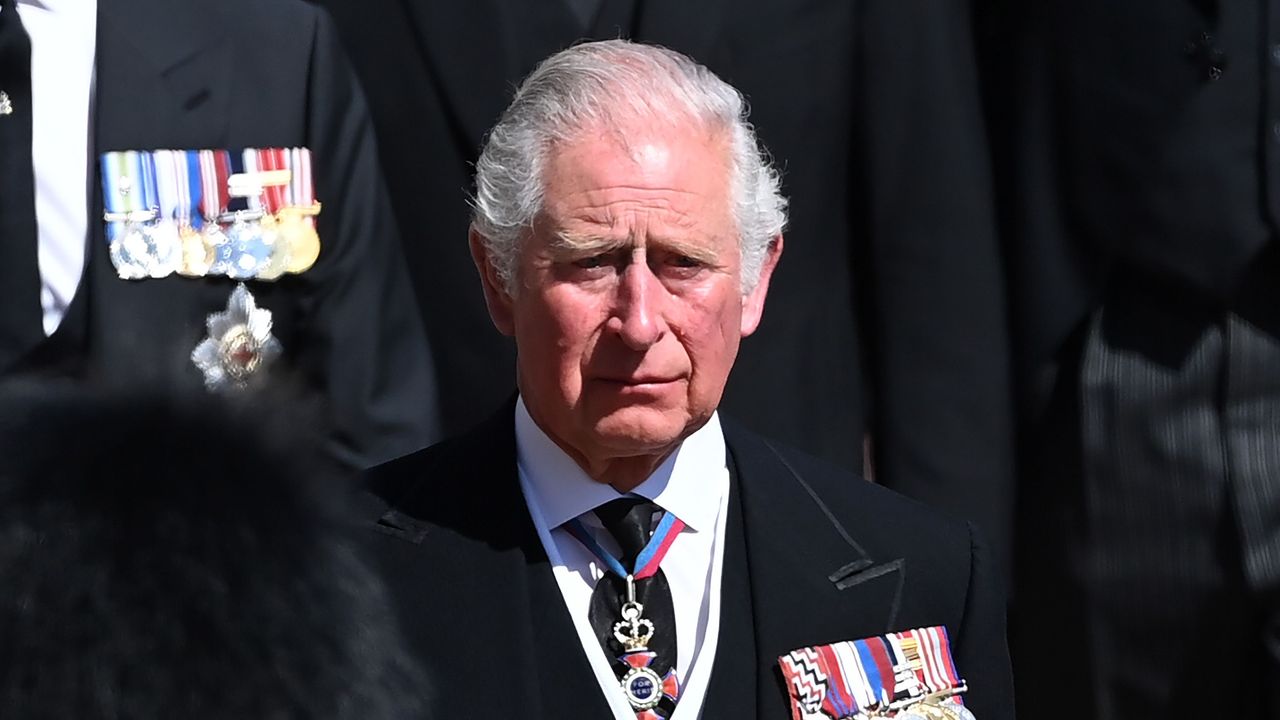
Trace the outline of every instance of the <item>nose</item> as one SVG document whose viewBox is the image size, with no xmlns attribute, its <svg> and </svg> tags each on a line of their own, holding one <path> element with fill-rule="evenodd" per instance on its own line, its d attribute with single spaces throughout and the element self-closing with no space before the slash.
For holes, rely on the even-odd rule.
<svg viewBox="0 0 1280 720">
<path fill-rule="evenodd" d="M 623 271 L 618 287 L 617 305 L 610 323 L 612 328 L 629 348 L 639 351 L 645 350 L 662 339 L 667 330 L 662 310 L 666 290 L 642 257 L 631 261 Z"/>
</svg>

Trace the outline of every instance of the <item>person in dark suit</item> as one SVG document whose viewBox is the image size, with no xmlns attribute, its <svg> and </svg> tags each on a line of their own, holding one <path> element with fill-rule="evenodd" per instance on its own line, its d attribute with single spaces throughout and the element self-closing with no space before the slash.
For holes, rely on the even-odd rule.
<svg viewBox="0 0 1280 720">
<path fill-rule="evenodd" d="M 276 404 L 231 405 L 203 395 L 172 397 L 145 388 L 105 391 L 66 381 L 7 383 L 0 392 L 0 638 L 0 717 L 39 720 L 62 718 L 290 718 L 389 720 L 424 717 L 429 685 L 398 632 L 385 589 L 342 511 L 351 484 L 316 452 L 321 442 Z"/>
<path fill-rule="evenodd" d="M 477 167 L 478 187 L 470 246 L 493 324 L 518 346 L 519 394 L 482 425 L 463 436 L 370 470 L 367 517 L 411 643 L 438 683 L 435 710 L 443 715 L 648 718 L 785 717 L 791 710 L 779 658 L 797 650 L 924 626 L 945 626 L 959 673 L 969 682 L 966 703 L 979 718 L 1013 717 L 999 572 L 971 527 L 739 427 L 716 411 L 742 338 L 756 330 L 782 249 L 785 206 L 777 173 L 762 156 L 738 92 L 693 60 L 670 50 L 615 40 L 577 45 L 546 60 L 524 83 L 490 135 Z"/>
<path fill-rule="evenodd" d="M 541 59 L 581 38 L 625 38 L 667 46 L 697 59 L 740 88 L 755 108 L 752 119 L 797 198 L 788 216 L 789 259 L 772 279 L 771 308 L 753 343 L 742 350 L 723 403 L 750 427 L 859 473 L 864 471 L 864 438 L 869 435 L 876 481 L 980 523 L 1001 559 L 1008 554 L 1013 461 L 1004 282 L 995 232 L 988 154 L 982 123 L 967 2 L 938 3 L 927 0 L 700 0 L 567 0 L 369 1 L 321 0 L 334 15 L 369 99 L 391 194 L 439 373 L 445 429 L 455 435 L 481 421 L 513 388 L 515 351 L 508 340 L 492 333 L 481 300 L 471 292 L 471 260 L 453 239 L 464 235 L 470 219 L 462 200 L 474 193 L 473 171 L 483 140 L 517 85 Z"/>
<path fill-rule="evenodd" d="M 1088 2 L 997 3 L 991 42 L 1005 50 L 992 65 L 993 135 L 1000 142 L 1022 406 L 1024 479 L 1019 488 L 1019 561 L 1010 617 L 1020 713 L 1037 718 L 1088 718 L 1279 717 L 1280 527 L 1280 325 L 1276 232 L 1280 214 L 1280 32 L 1280 2 Z M 1204 688 L 1221 688 L 1206 711 Z M 1208 658 L 1240 658 L 1240 662 L 1204 662 Z"/>
<path fill-rule="evenodd" d="M 0 121 L 0 277 L 4 277 L 0 335 L 0 374 L 61 374 L 107 383 L 199 387 L 203 377 L 191 354 L 207 334 L 206 317 L 226 307 L 237 281 L 214 276 L 122 280 L 111 266 L 104 233 L 100 154 L 126 150 L 309 147 L 313 155 L 321 252 L 313 267 L 300 274 L 246 283 L 258 309 L 271 313 L 269 331 L 282 350 L 280 361 L 258 365 L 269 384 L 292 387 L 331 420 L 334 452 L 351 465 L 366 466 L 424 446 L 438 437 L 434 384 L 428 353 L 382 185 L 366 107 L 325 13 L 298 1 L 207 3 L 131 0 L 93 5 L 4 1 L 0 8 L 0 91 L 5 95 Z"/>
</svg>

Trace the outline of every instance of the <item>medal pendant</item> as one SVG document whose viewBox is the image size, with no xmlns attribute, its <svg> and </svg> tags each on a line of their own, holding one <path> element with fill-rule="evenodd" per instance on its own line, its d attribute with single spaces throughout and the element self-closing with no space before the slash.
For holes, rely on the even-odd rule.
<svg viewBox="0 0 1280 720">
<path fill-rule="evenodd" d="M 128 221 L 117 239 L 113 241 L 110 247 L 111 258 L 119 276 L 123 279 L 141 279 L 150 276 L 148 257 L 148 241 L 144 232 L 144 227 L 140 222 Z"/>
<path fill-rule="evenodd" d="M 177 226 L 172 220 L 162 219 L 150 225 L 147 231 L 149 263 L 148 273 L 151 278 L 160 278 L 168 276 L 181 266 L 181 243 Z"/>
<path fill-rule="evenodd" d="M 215 391 L 242 391 L 253 387 L 265 379 L 265 371 L 281 353 L 281 345 L 272 333 L 272 312 L 257 306 L 255 300 L 244 285 L 240 283 L 230 296 L 226 310 L 209 315 L 206 323 L 208 335 L 192 352 L 192 361 L 203 372 L 206 388 Z"/>
<path fill-rule="evenodd" d="M 267 249 L 262 240 L 262 232 L 256 220 L 252 222 L 238 216 L 227 231 L 228 245 L 230 249 L 226 272 L 229 277 L 236 279 L 247 279 L 256 278 L 267 258 Z"/>
<path fill-rule="evenodd" d="M 637 711 L 649 710 L 658 706 L 664 696 L 663 689 L 663 679 L 658 676 L 656 672 L 647 667 L 634 667 L 625 674 L 620 682 L 621 688 L 630 705 Z"/>
<path fill-rule="evenodd" d="M 277 216 L 279 233 L 287 250 L 287 271 L 294 274 L 300 274 L 309 269 L 318 258 L 320 251 L 320 240 L 314 225 L 307 221 L 307 216 L 313 214 L 312 209 L 291 207 L 281 209 Z"/>
<path fill-rule="evenodd" d="M 0 116 L 9 115 L 13 114 L 13 106 L 10 97 L 4 91 L 0 91 Z"/>
<path fill-rule="evenodd" d="M 227 275 L 227 271 L 231 258 L 231 248 L 229 238 L 216 220 L 206 220 L 202 233 L 202 240 L 212 260 L 208 273 L 210 275 Z"/>
<path fill-rule="evenodd" d="M 203 234 L 188 225 L 182 225 L 179 230 L 179 238 L 181 246 L 181 263 L 176 272 L 187 277 L 202 277 L 208 274 L 213 262 L 213 254 L 211 249 L 206 245 Z"/>
<path fill-rule="evenodd" d="M 266 249 L 267 255 L 257 274 L 257 278 L 261 280 L 274 280 L 282 276 L 287 269 L 288 257 L 287 243 L 282 242 L 282 235 L 279 231 L 275 218 L 267 213 L 260 221 L 261 241 Z"/>
</svg>

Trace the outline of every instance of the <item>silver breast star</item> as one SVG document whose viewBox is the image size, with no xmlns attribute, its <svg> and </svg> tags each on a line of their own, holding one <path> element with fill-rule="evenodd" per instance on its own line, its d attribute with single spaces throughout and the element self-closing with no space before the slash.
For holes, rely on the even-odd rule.
<svg viewBox="0 0 1280 720">
<path fill-rule="evenodd" d="M 207 319 L 208 336 L 194 349 L 191 356 L 194 363 L 203 373 L 206 388 L 212 391 L 235 391 L 244 390 L 261 380 L 267 368 L 281 352 L 281 345 L 272 333 L 272 312 L 257 307 L 255 299 L 243 284 L 239 284 L 231 294 L 225 311 L 210 314 Z"/>
</svg>

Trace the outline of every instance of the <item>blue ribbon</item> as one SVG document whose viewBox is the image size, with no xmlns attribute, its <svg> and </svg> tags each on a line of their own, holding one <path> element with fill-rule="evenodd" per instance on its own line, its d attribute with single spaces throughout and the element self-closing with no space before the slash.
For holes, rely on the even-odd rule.
<svg viewBox="0 0 1280 720">
<path fill-rule="evenodd" d="M 652 536 L 636 559 L 633 571 L 628 571 L 620 560 L 604 549 L 586 529 L 579 519 L 575 518 L 566 523 L 566 529 L 595 555 L 616 575 L 624 578 L 630 575 L 634 576 L 634 571 L 645 567 L 652 561 L 676 522 L 676 516 L 665 512 Z"/>
</svg>

